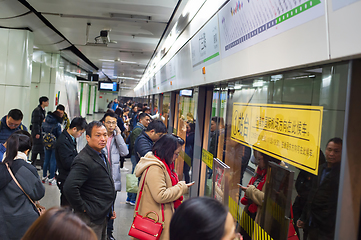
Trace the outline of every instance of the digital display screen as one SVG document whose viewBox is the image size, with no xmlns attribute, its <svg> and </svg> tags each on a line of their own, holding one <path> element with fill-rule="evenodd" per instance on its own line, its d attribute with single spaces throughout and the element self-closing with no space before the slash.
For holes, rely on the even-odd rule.
<svg viewBox="0 0 361 240">
<path fill-rule="evenodd" d="M 188 97 L 192 97 L 193 95 L 193 90 L 191 89 L 187 89 L 183 90 L 180 90 L 180 96 Z"/>
<path fill-rule="evenodd" d="M 109 91 L 117 91 L 119 90 L 117 82 L 99 82 L 98 86 L 98 90 Z"/>
</svg>

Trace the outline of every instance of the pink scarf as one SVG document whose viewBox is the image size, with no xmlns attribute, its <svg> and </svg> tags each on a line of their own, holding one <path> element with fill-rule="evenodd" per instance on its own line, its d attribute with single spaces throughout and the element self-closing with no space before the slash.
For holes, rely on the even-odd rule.
<svg viewBox="0 0 361 240">
<path fill-rule="evenodd" d="M 172 186 L 174 186 L 179 182 L 179 178 L 178 178 L 177 174 L 174 169 L 174 163 L 172 163 L 169 167 L 168 165 L 165 161 L 163 158 L 163 160 L 159 158 L 159 157 L 155 155 L 155 157 L 161 161 L 165 166 L 167 170 L 169 176 L 170 176 L 172 184 Z M 180 205 L 182 203 L 183 197 L 182 195 L 180 198 L 174 201 L 174 209 L 177 209 Z"/>
</svg>

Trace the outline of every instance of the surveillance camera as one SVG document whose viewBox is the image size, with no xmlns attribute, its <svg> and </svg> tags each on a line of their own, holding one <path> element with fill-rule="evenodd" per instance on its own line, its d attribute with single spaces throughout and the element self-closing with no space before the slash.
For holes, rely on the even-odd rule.
<svg viewBox="0 0 361 240">
<path fill-rule="evenodd" d="M 107 30 L 101 30 L 100 32 L 100 36 L 102 40 L 103 43 L 105 44 L 110 42 L 109 33 Z"/>
</svg>

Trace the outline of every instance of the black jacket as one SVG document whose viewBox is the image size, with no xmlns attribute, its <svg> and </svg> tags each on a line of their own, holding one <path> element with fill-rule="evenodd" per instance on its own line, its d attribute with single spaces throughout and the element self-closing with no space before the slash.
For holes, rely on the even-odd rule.
<svg viewBox="0 0 361 240">
<path fill-rule="evenodd" d="M 145 132 L 144 129 L 140 135 L 139 135 L 135 141 L 134 146 L 134 151 L 137 164 L 138 163 L 140 159 L 140 157 L 144 157 L 147 153 L 152 151 L 153 145 L 154 144 L 153 142 Z"/>
<path fill-rule="evenodd" d="M 69 174 L 65 182 L 63 190 L 65 195 L 71 206 L 76 212 L 85 212 L 90 218 L 90 220 L 96 224 L 102 224 L 105 220 L 114 202 L 116 192 L 115 191 L 110 168 L 107 160 L 107 166 L 97 152 L 88 145 L 87 144 L 81 152 L 75 157 Z"/>
<path fill-rule="evenodd" d="M 42 135 L 42 131 L 41 126 L 45 117 L 46 113 L 39 104 L 33 111 L 32 113 L 31 122 L 31 126 L 30 126 L 32 138 L 33 140 L 33 151 L 43 151 L 44 146 L 43 144 Z M 34 137 L 39 134 L 41 136 L 38 138 Z"/>
<path fill-rule="evenodd" d="M 58 138 L 55 145 L 55 156 L 59 173 L 58 179 L 65 181 L 70 171 L 72 163 L 74 159 L 78 154 L 76 146 L 76 141 L 73 141 L 72 137 L 70 135 L 67 131 L 68 130 L 63 130 L 63 131 Z"/>
<path fill-rule="evenodd" d="M 0 238 L 3 240 L 16 239 L 20 239 L 31 225 L 39 216 L 38 212 L 28 198 L 16 184 L 9 173 L 5 164 L 0 163 Z M 27 163 L 22 159 L 15 159 L 12 164 L 11 169 L 15 177 L 24 190 L 32 200 L 37 201 L 43 197 L 45 193 L 45 189 L 40 179 L 35 167 Z"/>
<path fill-rule="evenodd" d="M 321 184 L 320 182 L 323 170 L 327 168 L 327 163 L 325 163 L 320 166 L 319 170 L 318 177 L 313 183 L 308 199 L 306 206 L 300 219 L 305 222 L 307 227 L 311 216 L 312 218 L 311 226 L 317 228 L 321 231 L 326 232 L 326 233 L 335 228 L 337 205 L 338 194 L 340 171 L 340 164 L 335 165 L 330 169 L 330 173 L 325 177 Z"/>
<path fill-rule="evenodd" d="M 42 131 L 41 130 L 41 126 L 45 118 L 46 113 L 39 104 L 33 111 L 32 113 L 31 122 L 31 130 L 32 136 L 35 136 L 37 134 L 41 135 Z"/>
</svg>

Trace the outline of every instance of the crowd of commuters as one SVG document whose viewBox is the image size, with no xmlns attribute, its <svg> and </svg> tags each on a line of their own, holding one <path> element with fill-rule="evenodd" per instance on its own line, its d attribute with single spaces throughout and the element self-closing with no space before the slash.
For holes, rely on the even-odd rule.
<svg viewBox="0 0 361 240">
<path fill-rule="evenodd" d="M 23 115 L 20 109 L 12 109 L 0 121 L 0 238 L 33 240 L 38 239 L 67 239 L 114 240 L 113 232 L 116 216 L 114 205 L 117 194 L 121 189 L 121 171 L 125 157 L 131 158 L 132 171 L 138 179 L 139 188 L 138 193 L 128 193 L 126 203 L 135 206 L 134 215 L 148 216 L 150 213 L 162 218 L 163 228 L 160 240 L 213 240 L 254 239 L 253 230 L 243 229 L 241 223 L 236 230 L 235 220 L 223 205 L 215 199 L 203 197 L 184 201 L 183 197 L 194 183 L 189 174 L 193 162 L 195 122 L 193 118 L 186 122 L 186 133 L 185 140 L 173 134 L 167 134 L 167 128 L 163 121 L 151 116 L 151 108 L 145 104 L 123 103 L 115 99 L 108 106 L 108 110 L 100 121 L 86 122 L 85 118 L 75 117 L 70 122 L 63 105 L 58 105 L 55 111 L 46 113 L 45 109 L 49 104 L 48 97 L 41 97 L 31 116 L 31 135 L 22 123 Z M 320 150 L 320 164 L 318 177 L 301 170 L 296 181 L 296 189 L 298 194 L 293 204 L 294 226 L 298 236 L 302 227 L 304 239 L 333 239 L 335 223 L 342 147 L 342 140 L 334 137 L 327 144 L 324 156 Z M 251 155 L 251 147 L 239 148 L 229 143 L 233 150 L 242 149 L 239 160 L 242 167 L 241 173 L 239 201 L 244 207 L 244 211 L 255 223 L 259 224 L 265 199 L 265 188 L 267 180 L 267 170 L 270 162 L 285 166 L 283 162 L 259 151 L 253 150 L 253 157 L 257 167 L 247 186 L 242 186 L 242 179 Z M 225 126 L 222 118 L 215 117 L 211 120 L 209 150 L 216 156 L 221 149 L 217 147 L 220 135 L 225 134 Z M 60 191 L 60 207 L 54 207 L 45 211 L 38 201 L 46 194 L 44 184 L 57 185 Z M 183 179 L 179 179 L 175 167 L 175 161 L 184 149 Z M 78 154 L 77 147 L 77 140 L 85 131 L 87 145 Z M 42 178 L 39 177 L 37 165 L 42 167 Z M 208 178 L 212 176 L 212 170 L 207 168 Z M 36 158 L 40 154 L 40 163 Z"/>
</svg>

